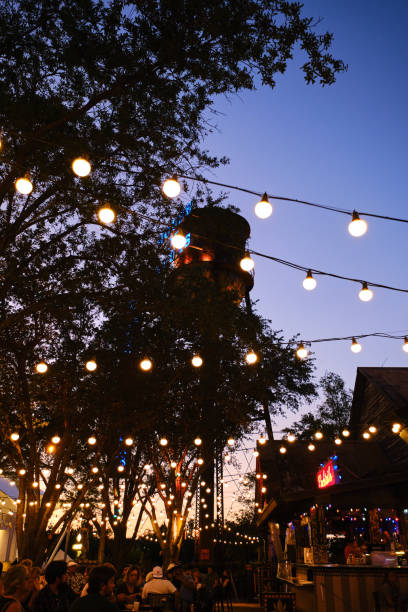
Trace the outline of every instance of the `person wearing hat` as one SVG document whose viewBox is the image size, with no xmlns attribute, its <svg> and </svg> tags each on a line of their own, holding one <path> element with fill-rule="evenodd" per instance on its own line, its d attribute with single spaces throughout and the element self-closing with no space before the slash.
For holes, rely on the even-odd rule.
<svg viewBox="0 0 408 612">
<path fill-rule="evenodd" d="M 178 592 L 176 588 L 169 580 L 163 578 L 163 571 L 161 566 L 155 566 L 152 571 L 152 579 L 145 584 L 142 591 L 142 600 L 146 600 L 149 594 L 172 595 Z"/>
</svg>

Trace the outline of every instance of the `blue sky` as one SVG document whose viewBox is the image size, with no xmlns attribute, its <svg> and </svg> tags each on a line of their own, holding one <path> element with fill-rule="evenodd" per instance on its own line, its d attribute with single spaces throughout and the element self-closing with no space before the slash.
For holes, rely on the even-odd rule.
<svg viewBox="0 0 408 612">
<path fill-rule="evenodd" d="M 265 89 L 216 100 L 218 130 L 209 136 L 205 143 L 210 152 L 230 157 L 230 165 L 214 172 L 213 179 L 253 189 L 336 206 L 407 218 L 406 193 L 408 125 L 407 117 L 408 3 L 401 1 L 385 2 L 356 0 L 343 2 L 324 2 L 320 0 L 305 0 L 304 14 L 324 18 L 318 27 L 335 33 L 333 54 L 346 62 L 349 68 L 332 87 L 307 86 L 298 67 L 302 60 L 293 62 L 274 90 Z M 406 264 L 408 225 L 368 219 L 369 229 L 364 238 L 352 238 L 346 229 L 349 219 L 345 216 L 288 203 L 275 202 L 273 215 L 265 222 L 256 218 L 252 210 L 257 198 L 231 191 L 229 202 L 238 206 L 251 225 L 250 248 L 318 269 L 404 288 L 408 287 Z M 363 303 L 357 297 L 359 286 L 353 283 L 320 277 L 315 291 L 307 292 L 302 288 L 303 273 L 255 257 L 255 287 L 251 295 L 258 301 L 258 310 L 288 337 L 296 333 L 308 339 L 378 332 L 408 333 L 407 307 L 408 295 L 377 289 L 371 303 Z M 338 372 L 352 388 L 358 366 L 408 366 L 408 355 L 401 350 L 401 340 L 365 339 L 360 355 L 351 354 L 348 341 L 315 345 L 317 377 L 327 370 Z"/>
</svg>

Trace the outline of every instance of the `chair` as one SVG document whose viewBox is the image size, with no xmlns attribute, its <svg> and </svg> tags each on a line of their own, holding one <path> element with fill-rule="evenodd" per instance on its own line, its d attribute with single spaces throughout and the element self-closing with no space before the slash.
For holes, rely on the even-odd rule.
<svg viewBox="0 0 408 612">
<path fill-rule="evenodd" d="M 156 612 L 161 612 L 164 610 L 171 610 L 175 607 L 171 604 L 173 604 L 173 595 L 167 595 L 152 593 L 148 593 L 148 602 L 151 608 Z"/>
</svg>

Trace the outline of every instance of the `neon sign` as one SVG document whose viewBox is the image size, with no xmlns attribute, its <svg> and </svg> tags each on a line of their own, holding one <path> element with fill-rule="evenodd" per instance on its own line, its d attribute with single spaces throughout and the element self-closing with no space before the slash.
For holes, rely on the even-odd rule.
<svg viewBox="0 0 408 612">
<path fill-rule="evenodd" d="M 332 460 L 330 460 L 318 471 L 317 476 L 317 480 L 318 488 L 325 488 L 336 484 L 336 478 L 335 467 Z"/>
<path fill-rule="evenodd" d="M 183 212 L 179 215 L 172 219 L 170 226 L 167 230 L 161 233 L 158 240 L 158 245 L 165 245 L 170 251 L 168 258 L 169 263 L 172 263 L 181 252 L 190 245 L 191 241 L 191 235 L 189 232 L 186 236 L 186 245 L 182 249 L 178 249 L 176 256 L 176 251 L 171 245 L 171 239 L 178 226 L 180 225 L 187 215 L 191 214 L 192 206 L 191 200 L 184 208 Z"/>
</svg>

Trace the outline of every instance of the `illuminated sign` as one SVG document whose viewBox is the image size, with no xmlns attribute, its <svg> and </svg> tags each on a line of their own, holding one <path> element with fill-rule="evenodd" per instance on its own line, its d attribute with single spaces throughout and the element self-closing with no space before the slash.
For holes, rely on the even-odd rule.
<svg viewBox="0 0 408 612">
<path fill-rule="evenodd" d="M 186 236 L 186 245 L 182 249 L 178 249 L 176 255 L 176 251 L 171 245 L 171 239 L 175 231 L 185 218 L 187 216 L 191 213 L 192 208 L 192 204 L 190 201 L 184 208 L 183 213 L 172 219 L 170 226 L 167 230 L 163 232 L 159 235 L 158 244 L 163 245 L 170 249 L 170 253 L 167 260 L 171 263 L 175 260 L 176 256 L 178 255 L 186 248 L 190 245 L 191 239 L 191 235 L 189 232 Z"/>
<path fill-rule="evenodd" d="M 323 488 L 337 484 L 336 483 L 336 475 L 334 467 L 333 460 L 331 460 L 323 466 L 317 473 L 317 483 L 319 488 Z"/>
</svg>

